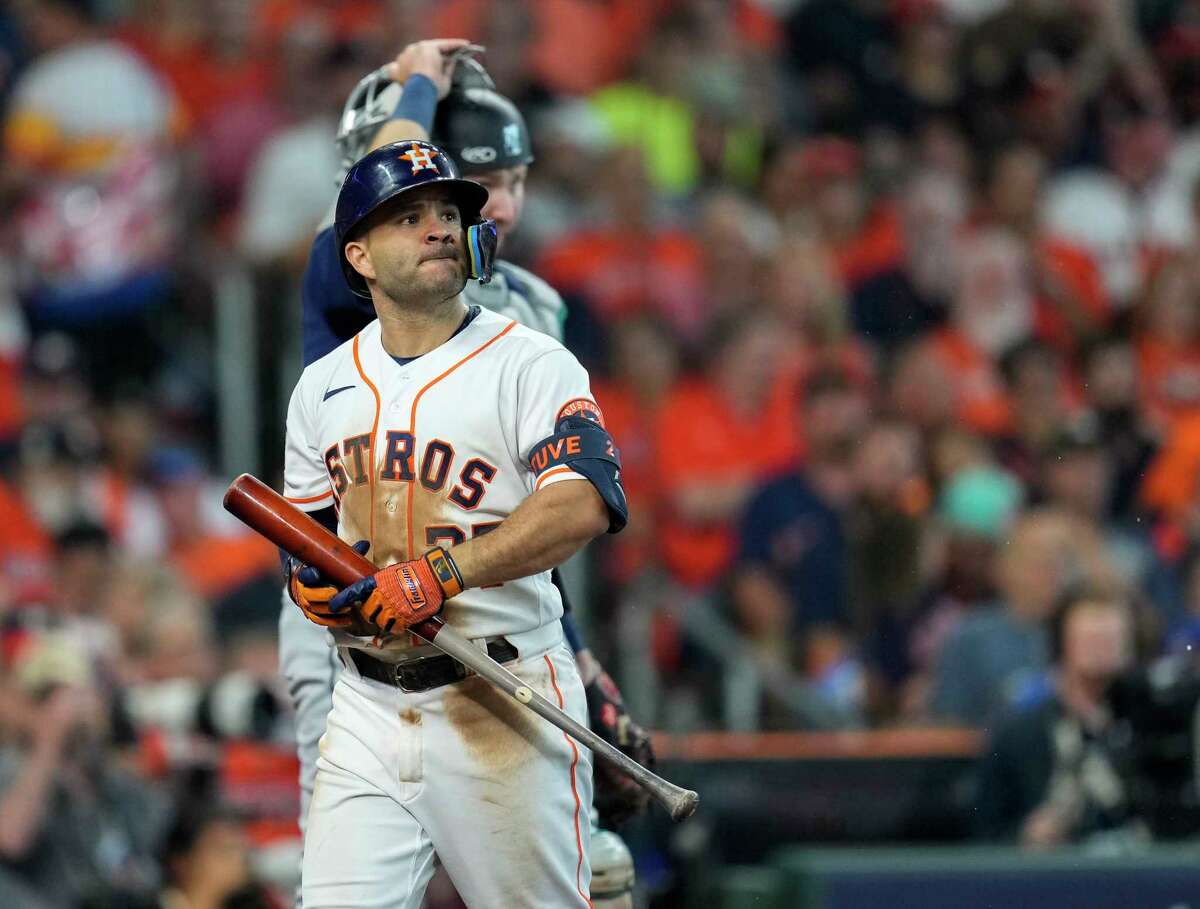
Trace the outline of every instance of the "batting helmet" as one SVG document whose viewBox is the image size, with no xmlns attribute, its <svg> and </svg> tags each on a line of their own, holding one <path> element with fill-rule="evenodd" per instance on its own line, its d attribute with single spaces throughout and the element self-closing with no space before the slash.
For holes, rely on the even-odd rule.
<svg viewBox="0 0 1200 909">
<path fill-rule="evenodd" d="M 438 104 L 432 130 L 433 141 L 445 150 L 456 162 L 465 175 L 530 164 L 533 160 L 529 131 L 523 116 L 511 101 L 496 91 L 494 83 L 482 65 L 471 57 L 460 58 L 453 74 L 450 93 Z"/>
<path fill-rule="evenodd" d="M 345 247 L 368 217 L 382 205 L 417 187 L 432 185 L 443 185 L 450 193 L 459 210 L 464 227 L 471 277 L 485 284 L 491 277 L 497 241 L 495 222 L 481 218 L 480 213 L 488 197 L 487 189 L 473 181 L 462 179 L 452 160 L 439 147 L 423 141 L 407 140 L 382 146 L 354 163 L 346 175 L 337 199 L 334 228 L 340 263 L 345 278 L 353 293 L 363 297 L 370 296 L 365 280 L 350 264 L 345 254 Z"/>
</svg>

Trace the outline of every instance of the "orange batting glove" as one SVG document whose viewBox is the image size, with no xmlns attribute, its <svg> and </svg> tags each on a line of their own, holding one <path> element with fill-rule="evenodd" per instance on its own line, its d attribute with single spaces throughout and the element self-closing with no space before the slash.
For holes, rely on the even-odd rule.
<svg viewBox="0 0 1200 909">
<path fill-rule="evenodd" d="M 385 633 L 397 633 L 438 613 L 445 600 L 461 593 L 464 587 L 461 575 L 449 553 L 438 546 L 417 559 L 391 565 L 345 588 L 328 602 L 328 610 L 335 614 L 351 609 Z"/>
<path fill-rule="evenodd" d="M 339 615 L 330 610 L 329 604 L 338 593 L 338 588 L 315 568 L 291 557 L 288 561 L 288 592 L 290 597 L 310 621 L 322 626 L 344 628 L 352 624 L 354 618 L 350 613 Z M 364 555 L 369 545 L 366 541 L 361 541 L 353 547 L 360 555 Z"/>
</svg>

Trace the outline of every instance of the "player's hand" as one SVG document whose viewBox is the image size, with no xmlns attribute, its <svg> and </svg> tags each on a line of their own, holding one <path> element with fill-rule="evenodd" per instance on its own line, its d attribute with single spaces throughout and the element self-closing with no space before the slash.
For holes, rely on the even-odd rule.
<svg viewBox="0 0 1200 909">
<path fill-rule="evenodd" d="M 456 53 L 469 46 L 467 39 L 430 39 L 409 44 L 385 67 L 388 77 L 400 85 L 411 75 L 420 74 L 429 78 L 437 88 L 439 99 L 445 98 L 450 89 L 451 79 L 456 63 Z"/>
<path fill-rule="evenodd" d="M 444 601 L 463 591 L 462 577 L 448 552 L 438 546 L 415 560 L 393 564 L 347 587 L 329 601 L 328 610 L 333 613 L 356 614 L 386 634 L 398 633 L 414 624 L 434 616 L 441 608 Z"/>
<path fill-rule="evenodd" d="M 288 590 L 291 598 L 311 622 L 327 627 L 347 628 L 353 624 L 354 616 L 349 613 L 339 615 L 329 609 L 329 603 L 338 592 L 338 588 L 315 568 L 291 558 L 289 564 Z M 354 544 L 354 548 L 360 555 L 364 555 L 370 544 L 364 540 Z"/>
<path fill-rule="evenodd" d="M 649 735 L 629 716 L 618 688 L 609 675 L 601 669 L 585 687 L 591 730 L 643 766 L 652 769 L 656 761 Z M 595 803 L 603 827 L 611 829 L 619 826 L 645 811 L 649 803 L 649 794 L 624 774 L 613 769 L 606 761 L 597 760 L 594 767 Z"/>
</svg>

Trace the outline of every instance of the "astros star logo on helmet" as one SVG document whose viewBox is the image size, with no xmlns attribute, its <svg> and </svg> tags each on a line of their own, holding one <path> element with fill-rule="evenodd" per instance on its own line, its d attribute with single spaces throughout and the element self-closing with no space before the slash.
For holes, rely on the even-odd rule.
<svg viewBox="0 0 1200 909">
<path fill-rule="evenodd" d="M 412 167 L 411 173 L 415 174 L 424 169 L 431 169 L 437 172 L 438 168 L 432 157 L 430 149 L 422 148 L 414 143 L 407 152 L 399 156 L 401 159 L 409 161 Z"/>
</svg>

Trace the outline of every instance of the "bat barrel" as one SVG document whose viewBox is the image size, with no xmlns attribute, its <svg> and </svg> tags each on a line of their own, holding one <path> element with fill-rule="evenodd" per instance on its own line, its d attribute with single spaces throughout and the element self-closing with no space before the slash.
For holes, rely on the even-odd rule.
<svg viewBox="0 0 1200 909">
<path fill-rule="evenodd" d="M 335 536 L 313 518 L 298 509 L 277 492 L 250 474 L 242 474 L 230 485 L 223 499 L 225 509 L 294 557 L 315 568 L 339 587 L 344 587 L 376 572 L 377 568 L 372 562 Z M 409 629 L 430 642 L 442 626 L 441 620 L 434 618 L 415 624 Z"/>
</svg>

